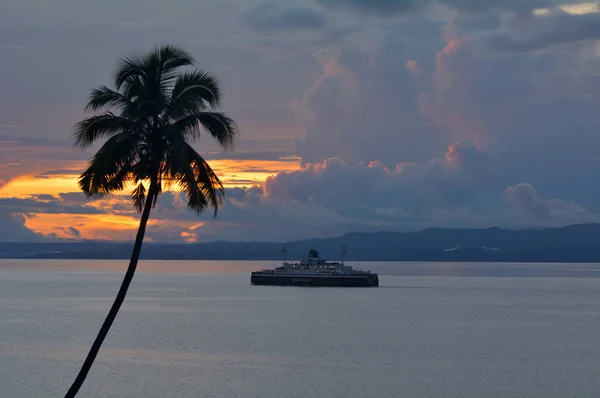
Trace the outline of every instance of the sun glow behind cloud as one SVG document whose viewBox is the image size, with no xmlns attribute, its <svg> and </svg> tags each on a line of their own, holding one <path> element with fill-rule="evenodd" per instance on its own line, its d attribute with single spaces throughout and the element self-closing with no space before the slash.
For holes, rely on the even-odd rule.
<svg viewBox="0 0 600 398">
<path fill-rule="evenodd" d="M 582 15 L 600 12 L 600 8 L 599 3 L 595 2 L 585 2 L 587 3 L 573 4 L 568 4 L 557 6 L 556 8 L 566 13 L 574 15 Z M 546 16 L 551 14 L 551 9 L 545 8 L 534 10 L 534 14 L 538 16 Z"/>
<path fill-rule="evenodd" d="M 18 177 L 10 181 L 0 189 L 0 197 L 5 198 L 11 197 L 24 198 L 42 194 L 56 196 L 61 193 L 78 192 L 79 190 L 77 183 L 77 175 L 63 174 L 64 175 L 40 176 L 24 176 Z"/>
<path fill-rule="evenodd" d="M 123 214 L 54 214 L 40 213 L 32 214 L 27 217 L 25 225 L 37 233 L 62 239 L 80 239 L 126 241 L 134 239 L 139 225 L 139 214 L 132 212 L 131 216 Z M 195 242 L 197 236 L 194 230 L 205 225 L 205 223 L 194 220 L 194 215 L 190 212 L 190 220 L 157 220 L 151 218 L 148 222 L 149 229 L 155 228 L 185 230 L 181 232 L 177 232 L 185 242 Z M 146 236 L 146 241 L 152 241 L 152 236 Z"/>
<path fill-rule="evenodd" d="M 133 187 L 130 183 L 121 193 L 97 200 L 82 203 L 81 214 L 28 212 L 25 225 L 36 233 L 63 239 L 130 240 L 134 238 L 139 224 L 139 214 L 134 210 L 126 196 L 131 192 Z M 82 163 L 80 170 L 50 171 L 42 175 L 25 175 L 13 179 L 0 189 L 0 198 L 17 198 L 21 199 L 34 198 L 40 202 L 61 201 L 60 194 L 81 192 L 77 183 L 80 171 L 86 165 Z M 209 164 L 220 178 L 226 188 L 239 187 L 262 186 L 267 178 L 281 171 L 292 171 L 300 168 L 299 162 L 294 158 L 278 160 L 242 160 L 220 159 L 208 160 Z M 195 242 L 198 235 L 193 231 L 205 225 L 190 214 L 190 220 L 172 221 L 150 219 L 149 225 L 158 228 L 176 227 L 185 230 L 177 233 L 184 241 Z M 172 186 L 166 190 L 179 191 L 178 186 Z M 101 214 L 85 214 L 86 208 L 91 213 Z"/>
<path fill-rule="evenodd" d="M 220 159 L 208 161 L 210 165 L 226 187 L 246 187 L 263 184 L 268 177 L 282 171 L 291 171 L 300 169 L 300 164 L 296 159 L 284 160 L 240 160 Z M 16 197 L 21 198 L 31 197 L 42 194 L 56 196 L 61 193 L 80 192 L 77 182 L 80 174 L 57 173 L 48 175 L 36 176 L 20 176 L 10 181 L 0 189 L 0 198 Z M 123 193 L 130 193 L 134 186 L 130 184 L 124 188 Z M 179 191 L 178 186 L 172 186 L 170 190 Z"/>
<path fill-rule="evenodd" d="M 134 216 L 127 216 L 111 214 L 57 214 L 33 213 L 27 219 L 25 225 L 37 233 L 49 236 L 66 239 L 82 238 L 89 239 L 96 239 L 127 240 L 132 239 L 140 221 Z M 155 220 L 150 220 L 149 225 L 157 224 Z"/>
</svg>

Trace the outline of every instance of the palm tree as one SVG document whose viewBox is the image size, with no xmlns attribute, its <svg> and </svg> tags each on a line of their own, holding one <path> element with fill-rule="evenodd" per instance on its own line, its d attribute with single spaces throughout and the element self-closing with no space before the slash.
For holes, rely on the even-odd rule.
<svg viewBox="0 0 600 398">
<path fill-rule="evenodd" d="M 75 146 L 84 149 L 105 137 L 105 142 L 93 157 L 79 179 L 79 186 L 88 197 L 105 195 L 131 187 L 131 198 L 134 206 L 141 214 L 140 223 L 128 268 L 115 300 L 74 382 L 64 398 L 76 397 L 124 300 L 137 266 L 148 219 L 162 189 L 177 186 L 187 194 L 188 206 L 199 213 L 208 208 L 214 209 L 214 218 L 225 194 L 219 179 L 207 163 L 190 144 L 204 132 L 216 139 L 223 148 L 231 148 L 238 131 L 235 121 L 223 114 L 215 111 L 221 100 L 219 82 L 212 74 L 196 69 L 182 70 L 195 64 L 193 56 L 178 47 L 168 45 L 158 47 L 143 55 L 135 54 L 122 59 L 114 76 L 114 90 L 103 86 L 92 91 L 86 110 L 97 113 L 75 124 Z"/>
</svg>

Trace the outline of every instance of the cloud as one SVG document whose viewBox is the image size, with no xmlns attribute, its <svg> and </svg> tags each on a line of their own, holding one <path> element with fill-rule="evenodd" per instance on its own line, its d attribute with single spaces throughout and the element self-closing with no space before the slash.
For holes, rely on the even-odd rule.
<svg viewBox="0 0 600 398">
<path fill-rule="evenodd" d="M 418 76 L 421 75 L 422 72 L 419 66 L 418 67 L 418 62 L 415 60 L 408 60 L 406 63 L 406 69 L 410 71 L 411 71 L 414 76 Z"/>
<path fill-rule="evenodd" d="M 100 214 L 101 211 L 93 207 L 83 205 L 83 204 L 60 199 L 50 195 L 41 194 L 34 198 L 0 198 L 0 211 L 11 213 L 35 213 L 58 214 Z"/>
<path fill-rule="evenodd" d="M 36 200 L 39 201 L 51 201 L 55 199 L 55 196 L 48 194 L 34 194 L 36 195 L 31 195 L 31 198 Z"/>
<path fill-rule="evenodd" d="M 240 151 L 225 153 L 227 152 L 215 152 L 201 153 L 204 159 L 209 160 L 257 160 L 261 161 L 284 160 L 290 159 L 292 162 L 293 155 L 293 151 L 273 150 L 258 150 L 254 151 Z"/>
<path fill-rule="evenodd" d="M 83 203 L 89 201 L 98 200 L 98 198 L 97 197 L 87 198 L 83 192 L 69 192 L 65 193 L 59 193 L 58 197 L 64 201 L 69 202 Z"/>
<path fill-rule="evenodd" d="M 501 26 L 495 31 L 482 33 L 479 38 L 484 44 L 495 52 L 506 53 L 528 52 L 544 50 L 555 46 L 596 40 L 600 39 L 600 12 L 581 14 L 582 15 L 568 13 L 560 9 L 556 9 L 547 15 L 530 15 L 526 17 L 505 17 Z"/>
<path fill-rule="evenodd" d="M 45 171 L 39 174 L 41 176 L 46 176 L 67 175 L 79 175 L 84 171 L 83 167 L 82 169 L 67 169 L 53 170 Z"/>
<path fill-rule="evenodd" d="M 273 2 L 261 2 L 251 7 L 242 13 L 240 17 L 242 22 L 254 30 L 260 32 L 276 32 L 284 30 L 302 30 L 307 29 L 309 30 L 323 28 L 327 22 L 326 17 L 317 10 L 302 6 L 284 5 Z"/>
<path fill-rule="evenodd" d="M 295 150 L 305 163 L 318 163 L 329 158 L 339 158 L 348 164 L 378 160 L 392 170 L 398 163 L 425 164 L 457 140 L 474 143 L 473 147 L 488 154 L 488 179 L 479 179 L 482 192 L 495 185 L 497 198 L 507 186 L 517 184 L 525 178 L 546 195 L 565 197 L 588 206 L 600 197 L 594 182 L 600 175 L 600 162 L 592 160 L 599 155 L 593 150 L 600 142 L 593 126 L 600 122 L 596 109 L 600 104 L 594 91 L 600 88 L 597 67 L 600 53 L 590 46 L 584 57 L 575 51 L 546 54 L 520 54 L 496 59 L 480 52 L 474 42 L 477 32 L 490 30 L 492 20 L 469 31 L 458 22 L 445 24 L 437 37 L 427 37 L 416 45 L 413 38 L 407 39 L 405 23 L 401 29 L 391 25 L 369 53 L 350 49 L 317 53 L 316 60 L 322 71 L 294 108 L 305 127 L 305 136 L 296 140 Z"/>
<path fill-rule="evenodd" d="M 507 188 L 504 193 L 505 200 L 513 207 L 510 214 L 517 223 L 549 227 L 583 223 L 591 223 L 599 221 L 599 216 L 591 213 L 588 209 L 583 206 L 559 199 L 540 199 L 536 190 L 531 184 L 525 183 L 521 183 L 515 186 Z"/>
<path fill-rule="evenodd" d="M 401 208 L 405 214 L 418 214 L 438 208 L 456 208 L 469 205 L 477 188 L 488 175 L 489 167 L 488 155 L 480 151 L 471 142 L 459 142 L 450 146 L 444 158 L 432 160 L 425 164 L 411 163 L 401 163 L 390 169 L 380 162 L 368 162 L 348 163 L 338 158 L 331 158 L 323 162 L 307 164 L 303 169 L 293 172 L 281 173 L 268 179 L 265 184 L 265 194 L 268 199 L 286 202 L 314 203 L 349 213 L 357 212 L 367 218 L 373 216 L 366 209 L 376 209 Z"/>
<path fill-rule="evenodd" d="M 305 136 L 296 140 L 295 151 L 305 162 L 317 162 L 332 157 L 339 157 L 349 162 L 380 160 L 391 167 L 400 162 L 426 161 L 453 142 L 460 139 L 474 139 L 477 135 L 464 119 L 470 108 L 465 94 L 456 93 L 457 88 L 465 92 L 459 76 L 451 75 L 462 66 L 456 60 L 460 42 L 453 39 L 441 50 L 434 48 L 439 44 L 434 41 L 430 48 L 415 46 L 413 53 L 404 30 L 392 30 L 379 43 L 371 47 L 371 52 L 359 51 L 321 51 L 314 55 L 321 70 L 315 82 L 294 106 L 298 116 L 305 126 Z M 430 62 L 425 57 L 429 50 L 438 51 L 442 54 L 437 57 L 438 75 L 430 68 Z M 432 125 L 432 119 L 452 133 L 443 137 L 438 126 Z M 420 65 L 418 76 L 414 76 L 416 65 Z M 410 71 L 401 67 L 408 63 Z M 429 109 L 425 111 L 425 102 Z"/>
<path fill-rule="evenodd" d="M 498 160 L 468 141 L 459 141 L 449 146 L 444 155 L 424 163 L 401 163 L 390 169 L 378 161 L 349 163 L 337 158 L 306 165 L 298 171 L 280 172 L 266 181 L 264 188 L 227 188 L 224 204 L 214 220 L 210 210 L 198 215 L 186 207 L 187 201 L 185 194 L 180 192 L 166 192 L 160 195 L 157 207 L 153 210 L 147 232 L 149 240 L 157 242 L 185 242 L 227 240 L 291 240 L 303 238 L 335 236 L 351 231 L 372 231 L 387 230 L 410 231 L 432 226 L 455 227 L 525 227 L 554 226 L 596 220 L 596 216 L 584 207 L 560 199 L 542 200 L 530 184 L 518 184 L 505 190 L 504 180 L 497 175 Z M 66 238 L 71 239 L 90 238 L 90 223 L 84 217 L 92 210 L 96 214 L 109 214 L 105 223 L 100 216 L 94 223 L 102 222 L 102 227 L 97 226 L 93 238 L 128 240 L 134 238 L 139 215 L 133 211 L 129 198 L 122 194 L 80 205 L 85 200 L 80 193 L 60 194 L 60 199 L 43 195 L 25 200 L 12 199 L 5 203 L 4 210 L 29 209 L 37 221 L 54 220 L 53 227 L 44 228 L 47 239 Z M 71 211 L 71 215 L 56 213 L 74 228 L 56 224 L 56 218 L 46 216 L 59 211 Z M 127 217 L 127 229 L 110 230 L 110 222 L 124 222 L 113 217 Z M 13 203 L 15 207 L 5 207 L 7 203 Z"/>
<path fill-rule="evenodd" d="M 402 13 L 406 13 L 414 7 L 413 0 L 334 0 L 316 0 L 324 6 L 335 8 L 342 8 L 344 7 L 358 11 L 367 12 L 372 12 L 376 14 L 386 15 Z"/>
<path fill-rule="evenodd" d="M 157 225 L 153 225 L 148 228 L 148 234 L 161 239 L 166 236 L 183 241 L 205 241 L 225 240 L 258 241 L 272 240 L 276 241 L 309 238 L 316 236 L 334 236 L 345 233 L 347 229 L 357 230 L 359 224 L 341 215 L 337 210 L 318 205 L 299 203 L 285 203 L 268 199 L 261 188 L 243 188 L 228 189 L 226 199 L 216 218 L 212 219 L 212 212 L 208 211 L 199 216 L 185 207 L 186 199 L 183 193 L 167 193 L 159 196 L 159 204 L 152 216 L 161 222 Z M 160 226 L 169 226 L 168 232 Z"/>
<path fill-rule="evenodd" d="M 485 130 L 480 126 L 477 113 L 473 111 L 469 79 L 466 75 L 467 70 L 464 65 L 464 60 L 470 58 L 471 54 L 464 48 L 466 39 L 460 36 L 451 24 L 444 27 L 445 46 L 435 55 L 435 71 L 428 76 L 429 82 L 424 85 L 423 90 L 417 100 L 419 112 L 449 132 L 453 139 L 469 139 L 481 144 L 484 139 Z"/>
<path fill-rule="evenodd" d="M 433 5 L 440 5 L 463 12 L 470 13 L 479 13 L 494 9 L 507 9 L 530 10 L 554 4 L 552 0 L 487 0 L 483 1 L 463 0 L 316 0 L 324 6 L 335 8 L 345 8 L 359 12 L 366 12 L 381 16 L 392 16 L 405 14 L 409 14 L 421 11 Z"/>
<path fill-rule="evenodd" d="M 432 226 L 478 228 L 497 226 L 510 228 L 560 226 L 575 223 L 597 221 L 599 217 L 583 206 L 561 199 L 541 199 L 530 184 L 517 184 L 506 189 L 502 178 L 497 177 L 495 160 L 471 143 L 462 141 L 450 146 L 445 155 L 425 163 L 402 163 L 393 168 L 388 168 L 380 162 L 347 163 L 338 158 L 307 164 L 300 170 L 280 173 L 268 179 L 264 187 L 228 189 L 225 202 L 216 219 L 212 219 L 209 213 L 198 216 L 185 209 L 185 198 L 183 194 L 167 193 L 161 196 L 154 217 L 171 225 L 171 236 L 179 236 L 196 241 L 227 240 L 286 240 L 340 235 L 349 231 L 416 230 Z M 174 227 L 173 222 L 190 221 L 198 220 L 198 226 Z M 163 231 L 157 226 L 153 226 L 158 232 Z"/>
<path fill-rule="evenodd" d="M 376 114 L 374 97 L 369 98 L 368 95 L 376 95 L 376 86 L 380 82 L 373 82 L 374 71 L 365 71 L 367 58 L 347 59 L 338 51 L 321 51 L 313 55 L 321 69 L 320 75 L 299 101 L 293 105 L 298 117 L 305 125 L 305 136 L 295 141 L 295 153 L 307 162 L 317 162 L 332 157 L 339 157 L 350 162 L 373 159 L 390 158 L 380 153 L 381 145 L 375 141 L 381 136 L 380 125 L 371 124 L 385 115 L 381 113 L 387 113 L 388 106 L 379 107 Z M 387 119 L 388 129 L 396 129 L 395 119 Z M 379 150 L 369 153 L 369 147 L 378 146 Z"/>
<path fill-rule="evenodd" d="M 47 235 L 47 238 L 58 239 L 72 239 L 79 240 L 81 237 L 81 233 L 77 228 L 70 226 L 72 227 L 55 226 L 55 230 L 59 231 L 59 233 L 52 233 Z"/>
<path fill-rule="evenodd" d="M 41 235 L 37 234 L 25 226 L 26 216 L 22 214 L 12 214 L 0 210 L 0 225 L 3 225 L 0 229 L 0 242 L 19 242 L 26 241 L 24 242 L 37 241 L 43 239 Z"/>
<path fill-rule="evenodd" d="M 20 44 L 16 44 L 0 43 L 0 50 L 17 50 L 24 49 L 27 47 L 25 46 Z"/>
</svg>

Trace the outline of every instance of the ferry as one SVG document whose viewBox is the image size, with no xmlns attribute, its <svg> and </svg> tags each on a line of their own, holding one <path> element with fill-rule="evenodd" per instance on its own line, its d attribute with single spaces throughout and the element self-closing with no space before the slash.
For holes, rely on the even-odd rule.
<svg viewBox="0 0 600 398">
<path fill-rule="evenodd" d="M 284 258 L 282 266 L 271 269 L 265 269 L 251 273 L 251 285 L 295 286 L 344 287 L 378 287 L 379 283 L 378 274 L 369 271 L 355 270 L 351 266 L 345 265 L 343 259 L 346 252 L 346 248 L 342 246 L 342 258 L 341 262 L 327 261 L 321 257 L 316 249 L 310 249 L 307 255 L 301 257 L 300 262 L 287 262 L 285 256 L 287 251 L 285 246 L 281 249 L 284 254 Z"/>
</svg>

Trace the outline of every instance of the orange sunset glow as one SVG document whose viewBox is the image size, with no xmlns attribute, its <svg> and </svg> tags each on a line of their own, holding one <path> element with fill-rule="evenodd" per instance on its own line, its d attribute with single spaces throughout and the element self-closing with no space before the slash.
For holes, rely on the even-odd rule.
<svg viewBox="0 0 600 398">
<path fill-rule="evenodd" d="M 26 227 L 40 234 L 64 239 L 123 240 L 132 240 L 139 225 L 139 215 L 132 207 L 127 197 L 114 195 L 98 200 L 83 202 L 82 207 L 101 214 L 74 214 L 33 212 L 29 213 L 25 222 Z M 296 158 L 279 160 L 236 160 L 226 159 L 210 160 L 209 163 L 220 178 L 226 188 L 239 187 L 261 186 L 267 178 L 281 171 L 291 171 L 299 169 L 300 165 Z M 86 166 L 83 162 L 80 169 L 74 169 L 72 174 L 62 173 L 43 175 L 27 175 L 16 177 L 0 188 L 0 198 L 23 198 L 38 197 L 39 202 L 44 202 L 44 198 L 37 195 L 48 195 L 58 198 L 60 194 L 80 192 L 77 183 L 81 169 Z M 175 226 L 187 229 L 179 235 L 186 241 L 193 242 L 197 238 L 193 230 L 202 227 L 204 223 L 199 223 L 194 214 L 190 213 L 189 221 L 166 221 L 151 219 L 149 225 L 164 228 Z M 133 187 L 129 186 L 123 190 L 123 195 L 128 194 Z M 177 187 L 173 186 L 168 189 L 177 193 Z M 118 205 L 120 210 L 115 210 Z"/>
<path fill-rule="evenodd" d="M 53 234 L 60 238 L 76 238 L 83 237 L 86 239 L 107 239 L 110 235 L 111 239 L 122 240 L 132 239 L 139 225 L 139 221 L 134 214 L 131 217 L 108 214 L 79 215 L 69 214 L 52 214 L 36 213 L 26 220 L 26 226 L 31 229 L 37 232 L 45 235 L 49 235 Z M 71 226 L 75 228 L 80 232 L 80 236 L 72 233 L 66 228 L 60 226 Z M 149 220 L 148 225 L 153 225 L 158 222 L 155 220 Z"/>
<path fill-rule="evenodd" d="M 221 159 L 208 161 L 208 162 L 226 187 L 245 187 L 263 184 L 268 177 L 282 171 L 292 171 L 300 169 L 300 164 L 296 159 L 286 160 L 242 160 Z M 75 174 L 59 174 L 44 176 L 35 176 L 27 175 L 14 178 L 0 189 L 0 198 L 18 197 L 23 198 L 43 194 L 56 196 L 61 193 L 80 192 L 77 182 L 79 175 Z M 124 189 L 125 193 L 130 191 L 134 186 L 130 186 Z M 174 186 L 170 189 L 177 190 Z M 81 168 L 86 167 L 83 163 Z"/>
</svg>

